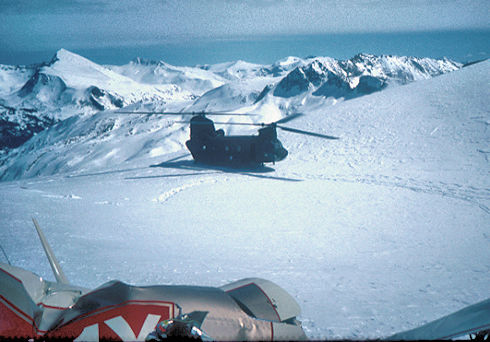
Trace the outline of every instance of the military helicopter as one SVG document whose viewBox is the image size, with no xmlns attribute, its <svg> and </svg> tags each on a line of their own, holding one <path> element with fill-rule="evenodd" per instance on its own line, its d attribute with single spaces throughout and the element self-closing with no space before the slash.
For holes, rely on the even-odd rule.
<svg viewBox="0 0 490 342">
<path fill-rule="evenodd" d="M 229 123 L 215 122 L 207 117 L 219 115 L 234 116 L 251 116 L 258 115 L 249 113 L 203 112 L 198 113 L 192 112 L 135 112 L 119 111 L 118 114 L 175 115 L 192 115 L 191 121 L 174 121 L 178 123 L 190 123 L 190 138 L 185 144 L 196 162 L 212 165 L 223 165 L 232 167 L 259 166 L 265 163 L 274 163 L 285 159 L 288 153 L 277 137 L 277 129 L 299 134 L 307 135 L 325 139 L 339 139 L 338 137 L 287 127 L 281 125 L 303 115 L 299 113 L 290 115 L 271 123 L 247 123 L 233 122 Z M 252 126 L 259 126 L 258 135 L 229 136 L 225 135 L 223 129 L 215 129 L 214 124 Z"/>
</svg>

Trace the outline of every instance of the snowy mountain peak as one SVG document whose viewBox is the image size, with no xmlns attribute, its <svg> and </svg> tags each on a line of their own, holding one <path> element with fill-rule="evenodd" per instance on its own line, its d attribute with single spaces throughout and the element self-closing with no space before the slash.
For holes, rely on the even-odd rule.
<svg viewBox="0 0 490 342">
<path fill-rule="evenodd" d="M 93 85 L 99 85 L 103 82 L 107 82 L 114 78 L 117 81 L 121 80 L 121 76 L 108 69 L 81 56 L 64 49 L 60 49 L 51 61 L 50 64 L 41 68 L 40 72 L 60 77 L 67 83 L 67 85 L 75 88 L 82 87 L 89 87 Z"/>
<path fill-rule="evenodd" d="M 159 62 L 143 58 L 139 57 L 136 57 L 130 61 L 130 64 L 145 65 L 154 65 L 159 64 Z"/>
<path fill-rule="evenodd" d="M 295 56 L 289 56 L 279 60 L 272 65 L 280 67 L 285 68 L 295 67 L 300 64 L 303 63 L 303 59 L 300 58 Z"/>
<path fill-rule="evenodd" d="M 19 95 L 23 97 L 30 96 L 32 101 L 49 107 L 55 103 L 58 107 L 77 106 L 82 109 L 88 106 L 97 110 L 118 108 L 125 105 L 149 99 L 165 101 L 175 96 L 180 99 L 189 97 L 177 85 L 160 85 L 152 86 L 145 84 L 141 84 L 104 66 L 102 66 L 76 54 L 64 49 L 60 49 L 52 60 L 50 64 L 41 66 L 21 90 Z M 54 90 L 56 94 L 48 99 L 44 96 L 39 96 L 42 91 L 52 92 Z M 40 90 L 29 94 L 27 91 L 36 89 Z M 101 100 L 101 96 L 107 99 Z"/>
<path fill-rule="evenodd" d="M 57 62 L 62 62 L 72 64 L 96 64 L 86 58 L 67 50 L 63 48 L 60 48 L 55 54 L 49 63 L 49 65 L 51 65 Z"/>
<path fill-rule="evenodd" d="M 367 54 L 359 54 L 348 60 L 341 61 L 326 57 L 316 57 L 303 61 L 277 83 L 273 92 L 274 96 L 288 98 L 306 94 L 310 92 L 315 96 L 321 96 L 347 99 L 360 96 L 381 90 L 388 85 L 405 84 L 415 80 L 425 79 L 459 69 L 463 65 L 446 59 L 442 60 L 423 58 L 385 55 L 379 56 Z M 292 63 L 299 62 L 293 58 Z"/>
<path fill-rule="evenodd" d="M 404 84 L 414 80 L 425 79 L 438 75 L 459 69 L 463 66 L 446 58 L 442 59 L 437 59 L 413 57 L 388 55 L 377 56 L 368 54 L 358 54 L 352 58 L 341 63 L 342 67 L 349 73 L 355 75 L 370 75 L 376 77 L 393 78 L 399 83 Z"/>
<path fill-rule="evenodd" d="M 171 69 L 175 67 L 163 61 L 157 61 L 149 59 L 138 57 L 136 57 L 129 62 L 130 65 L 141 66 L 154 67 L 167 68 Z"/>
</svg>

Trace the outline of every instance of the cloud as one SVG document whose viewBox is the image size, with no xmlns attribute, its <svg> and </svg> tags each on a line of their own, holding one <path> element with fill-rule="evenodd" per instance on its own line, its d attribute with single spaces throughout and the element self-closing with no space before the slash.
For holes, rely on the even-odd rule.
<svg viewBox="0 0 490 342">
<path fill-rule="evenodd" d="M 138 1 L 130 0 L 81 0 L 75 1 L 53 0 L 1 0 L 0 5 L 0 35 L 4 49 L 13 48 L 99 47 L 104 46 L 151 44 L 189 39 L 218 39 L 248 36 L 359 32 L 382 32 L 432 30 L 490 29 L 488 14 L 490 10 L 490 1 L 484 0 L 354 0 L 350 1 L 338 0 L 145 0 Z"/>
<path fill-rule="evenodd" d="M 108 3 L 100 0 L 73 0 L 69 1 L 61 0 L 2 0 L 0 3 L 0 14 L 5 15 L 10 15 L 14 14 L 21 15 L 33 15 L 54 14 L 64 14 L 76 12 L 80 14 L 96 11 L 100 11 L 108 8 Z"/>
</svg>

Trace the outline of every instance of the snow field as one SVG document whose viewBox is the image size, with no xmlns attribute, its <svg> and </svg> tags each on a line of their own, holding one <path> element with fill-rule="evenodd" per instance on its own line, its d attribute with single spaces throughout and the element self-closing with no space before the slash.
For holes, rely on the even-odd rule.
<svg viewBox="0 0 490 342">
<path fill-rule="evenodd" d="M 8 214 L 12 219 L 2 240 L 15 238 L 17 249 L 10 245 L 4 246 L 13 263 L 29 269 L 34 266 L 39 274 L 51 280 L 51 273 L 27 216 L 35 216 L 43 227 L 71 282 L 88 287 L 95 287 L 113 278 L 140 285 L 167 284 L 221 285 L 240 278 L 252 276 L 267 278 L 281 285 L 296 298 L 302 309 L 302 321 L 310 338 L 375 338 L 413 327 L 478 300 L 488 281 L 488 265 L 481 262 L 490 256 L 486 250 L 488 239 L 484 229 L 468 229 L 468 226 L 485 227 L 488 214 L 482 211 L 476 212 L 471 204 L 434 195 L 370 184 L 355 184 L 338 181 L 310 180 L 298 182 L 251 178 L 244 175 L 190 175 L 184 183 L 194 185 L 175 192 L 162 203 L 153 201 L 174 183 L 178 183 L 178 178 L 148 178 L 137 181 L 121 177 L 135 170 L 117 174 L 69 178 L 56 182 L 55 191 L 49 182 L 11 183 L 10 189 L 2 188 L 16 205 L 11 205 Z M 97 193 L 90 191 L 95 185 Z"/>
</svg>

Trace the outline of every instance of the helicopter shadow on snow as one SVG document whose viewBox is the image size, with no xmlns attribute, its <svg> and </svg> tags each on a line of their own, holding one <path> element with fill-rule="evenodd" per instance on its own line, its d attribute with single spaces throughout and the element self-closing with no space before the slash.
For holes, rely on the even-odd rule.
<svg viewBox="0 0 490 342">
<path fill-rule="evenodd" d="M 69 178 L 78 178 L 83 177 L 98 176 L 114 174 L 130 172 L 142 170 L 146 169 L 148 167 L 136 167 L 134 168 L 120 169 L 116 170 L 112 170 L 96 172 L 89 173 L 75 174 L 70 174 L 64 177 Z"/>
<path fill-rule="evenodd" d="M 266 175 L 266 173 L 270 173 L 276 171 L 273 168 L 265 166 L 256 166 L 235 168 L 224 166 L 209 165 L 196 162 L 193 160 L 179 160 L 188 156 L 188 154 L 184 154 L 161 163 L 147 166 L 115 170 L 96 172 L 81 174 L 74 174 L 66 176 L 68 178 L 73 178 L 114 174 L 143 170 L 149 168 L 162 168 L 183 170 L 191 172 L 183 173 L 143 176 L 125 177 L 124 179 L 132 180 L 139 179 L 162 178 L 170 178 L 224 173 L 239 174 L 246 176 L 266 179 L 287 181 L 298 182 L 303 180 L 292 178 Z"/>
<path fill-rule="evenodd" d="M 153 168 L 162 168 L 183 170 L 190 171 L 196 171 L 191 173 L 174 174 L 168 175 L 158 175 L 138 177 L 132 177 L 127 179 L 154 178 L 161 178 L 185 176 L 208 174 L 223 173 L 238 174 L 246 176 L 266 179 L 286 181 L 296 182 L 303 181 L 300 179 L 267 175 L 266 174 L 276 171 L 273 168 L 261 165 L 259 166 L 253 166 L 233 167 L 217 165 L 210 165 L 197 162 L 188 159 L 180 160 L 188 155 L 183 155 L 163 162 L 158 164 L 150 165 Z"/>
</svg>

